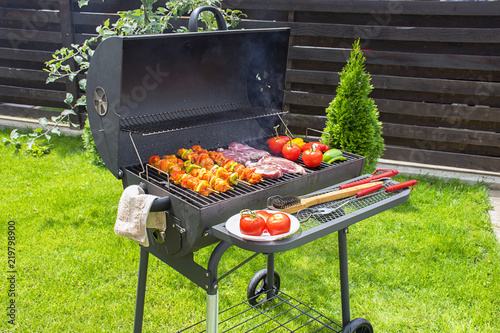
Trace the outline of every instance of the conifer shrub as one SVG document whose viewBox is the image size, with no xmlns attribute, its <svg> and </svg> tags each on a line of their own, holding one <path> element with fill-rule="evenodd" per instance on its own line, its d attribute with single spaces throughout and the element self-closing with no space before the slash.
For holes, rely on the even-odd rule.
<svg viewBox="0 0 500 333">
<path fill-rule="evenodd" d="M 374 171 L 385 148 L 382 136 L 382 128 L 377 107 L 373 99 L 368 97 L 373 89 L 370 74 L 365 71 L 365 58 L 360 48 L 359 40 L 353 44 L 350 58 L 340 74 L 340 82 L 336 91 L 336 96 L 326 110 L 327 120 L 324 132 L 330 134 L 330 139 L 328 143 L 328 135 L 322 134 L 322 141 L 332 147 L 364 156 L 366 160 L 364 172 L 369 173 Z"/>
</svg>

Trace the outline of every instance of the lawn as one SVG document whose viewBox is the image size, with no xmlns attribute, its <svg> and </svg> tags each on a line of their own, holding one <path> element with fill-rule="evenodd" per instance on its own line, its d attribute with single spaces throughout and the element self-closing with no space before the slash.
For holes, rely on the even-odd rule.
<svg viewBox="0 0 500 333">
<path fill-rule="evenodd" d="M 114 235 L 113 227 L 123 184 L 106 169 L 94 166 L 86 158 L 79 138 L 62 137 L 54 139 L 52 153 L 38 159 L 15 153 L 9 148 L 1 147 L 2 198 L 0 208 L 3 253 L 0 257 L 3 282 L 0 286 L 3 312 L 0 327 L 1 332 L 132 332 L 139 253 L 139 246 L 131 240 Z M 407 203 L 352 226 L 348 233 L 350 297 L 352 317 L 364 317 L 370 321 L 377 332 L 492 332 L 500 328 L 500 247 L 493 233 L 488 213 L 489 207 L 487 191 L 483 184 L 469 185 L 457 181 L 445 182 L 437 178 L 422 177 Z M 331 235 L 296 249 L 276 255 L 276 270 L 280 273 L 282 290 L 328 316 L 341 321 L 337 244 L 337 235 Z M 205 318 L 205 292 L 151 255 L 149 265 L 144 324 L 144 332 L 173 332 Z M 265 259 L 260 256 L 223 280 L 220 285 L 220 308 L 223 309 L 244 299 L 248 282 L 255 272 L 264 267 Z M 15 224 L 15 297 L 9 297 L 8 224 Z M 250 253 L 232 247 L 222 258 L 220 272 L 224 271 L 246 258 Z M 15 326 L 9 324 L 6 309 L 11 299 L 15 300 L 16 311 Z M 211 247 L 196 252 L 195 259 L 205 263 L 210 252 Z M 8 136 L 8 131 L 0 131 L 1 137 Z M 408 180 L 403 174 L 397 180 Z"/>
</svg>

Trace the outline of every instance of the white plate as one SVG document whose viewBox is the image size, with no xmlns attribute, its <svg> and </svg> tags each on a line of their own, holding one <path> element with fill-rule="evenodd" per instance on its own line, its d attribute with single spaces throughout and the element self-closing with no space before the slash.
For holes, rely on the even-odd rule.
<svg viewBox="0 0 500 333">
<path fill-rule="evenodd" d="M 225 225 L 227 230 L 231 233 L 243 239 L 255 241 L 272 241 L 280 239 L 288 236 L 296 232 L 300 227 L 300 223 L 297 218 L 289 214 L 285 213 L 290 219 L 291 223 L 289 232 L 282 234 L 273 236 L 266 232 L 259 236 L 254 236 L 243 234 L 240 230 L 239 226 L 241 217 L 239 213 L 234 215 L 228 219 Z M 278 211 L 268 210 L 262 209 L 270 213 L 284 213 Z"/>
</svg>

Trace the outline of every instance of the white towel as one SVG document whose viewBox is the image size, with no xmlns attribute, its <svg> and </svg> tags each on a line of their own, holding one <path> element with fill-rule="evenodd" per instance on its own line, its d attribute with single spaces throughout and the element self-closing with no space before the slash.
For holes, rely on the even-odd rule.
<svg viewBox="0 0 500 333">
<path fill-rule="evenodd" d="M 136 241 L 141 245 L 145 247 L 149 246 L 146 230 L 146 228 L 150 228 L 166 230 L 166 218 L 164 212 L 150 212 L 151 205 L 157 196 L 146 194 L 140 186 L 136 185 L 131 185 L 126 188 L 122 194 L 119 203 L 117 215 L 117 219 L 115 223 L 114 231 L 116 235 L 127 237 Z"/>
</svg>

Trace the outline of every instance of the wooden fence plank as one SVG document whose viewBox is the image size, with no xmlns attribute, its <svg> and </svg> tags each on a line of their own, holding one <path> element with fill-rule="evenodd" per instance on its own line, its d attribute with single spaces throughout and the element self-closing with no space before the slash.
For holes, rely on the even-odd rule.
<svg viewBox="0 0 500 333">
<path fill-rule="evenodd" d="M 0 78 L 6 78 L 22 80 L 28 80 L 38 82 L 45 82 L 47 78 L 47 73 L 43 71 L 38 70 L 34 70 L 15 68 L 0 67 Z"/>
<path fill-rule="evenodd" d="M 29 118 L 40 118 L 44 117 L 48 119 L 53 116 L 57 116 L 61 115 L 59 111 L 47 110 L 40 108 L 26 106 L 18 105 L 0 104 L 0 115 L 6 115 L 18 117 Z"/>
<path fill-rule="evenodd" d="M 288 23 L 292 28 L 292 34 L 302 36 L 329 37 L 334 37 L 348 39 L 359 39 L 400 41 L 441 42 L 492 43 L 498 43 L 500 40 L 500 28 L 496 29 L 494 28 L 488 29 L 460 28 L 413 27 L 398 27 L 374 25 L 358 26 L 337 24 L 301 23 Z"/>
<path fill-rule="evenodd" d="M 33 50 L 28 50 L 8 48 L 0 47 L 0 59 L 9 60 L 31 61 L 34 62 L 44 62 L 50 60 L 52 56 L 53 52 Z"/>
<path fill-rule="evenodd" d="M 305 92 L 291 91 L 285 91 L 285 103 L 290 104 L 306 105 L 324 107 L 328 106 L 335 96 L 334 95 L 318 94 Z"/>
<path fill-rule="evenodd" d="M 344 1 L 318 0 L 275 0 L 269 1 L 253 0 L 251 1 L 226 1 L 222 3 L 230 8 L 245 10 L 245 9 L 264 10 L 306 11 L 317 12 L 354 13 L 364 13 L 374 15 L 380 14 L 387 15 L 439 15 L 466 16 L 488 16 L 495 12 L 492 11 L 500 12 L 500 2 L 487 4 L 480 2 L 453 2 L 427 1 L 423 2 L 419 1 Z"/>
<path fill-rule="evenodd" d="M 479 121 L 495 123 L 500 123 L 500 108 L 480 107 L 461 105 L 452 105 L 429 103 L 380 99 L 375 99 L 375 102 L 380 112 L 394 114 L 422 117 L 430 117 L 454 119 L 458 121 Z M 456 122 L 453 126 L 457 126 Z"/>
<path fill-rule="evenodd" d="M 440 165 L 478 170 L 482 170 L 494 172 L 500 172 L 500 158 L 496 157 L 488 156 L 465 154 L 431 150 L 419 149 L 390 145 L 386 145 L 386 149 L 383 155 L 383 158 L 393 160 L 436 165 Z"/>
<path fill-rule="evenodd" d="M 64 99 L 66 94 L 65 92 L 49 90 L 17 87 L 10 86 L 0 85 L 0 97 L 7 97 L 28 98 L 33 100 L 50 101 L 62 102 Z"/>
<path fill-rule="evenodd" d="M 1 8 L 2 15 L 0 18 L 0 22 L 11 21 L 18 21 L 25 22 L 29 21 L 34 26 L 38 28 L 42 28 L 46 25 L 50 23 L 59 23 L 58 15 L 56 11 L 42 11 L 35 9 L 13 8 Z"/>
<path fill-rule="evenodd" d="M 385 123 L 383 125 L 383 130 L 384 136 L 390 137 L 390 136 L 399 138 L 427 140 L 439 142 L 445 142 L 465 144 L 494 147 L 500 147 L 500 133 L 476 131 L 448 128 L 438 128 L 419 126 Z"/>
<path fill-rule="evenodd" d="M 11 8 L 34 9 L 58 10 L 58 0 L 21 0 L 23 1 L 15 0 L 0 0 L 0 7 L 7 8 Z"/>
<path fill-rule="evenodd" d="M 500 56 L 491 56 L 452 54 L 411 53 L 407 52 L 369 51 L 364 50 L 367 65 L 403 66 L 422 67 L 431 68 L 462 69 L 482 71 L 500 71 Z M 349 57 L 350 49 L 345 49 L 318 47 L 294 46 L 289 48 L 289 58 L 296 60 L 302 60 L 345 63 Z"/>
<path fill-rule="evenodd" d="M 0 28 L 0 39 L 4 39 L 10 41 L 12 47 L 16 48 L 20 43 L 27 42 L 41 42 L 59 44 L 61 41 L 61 33 L 59 32 L 44 31 L 28 29 L 20 29 Z"/>
</svg>

